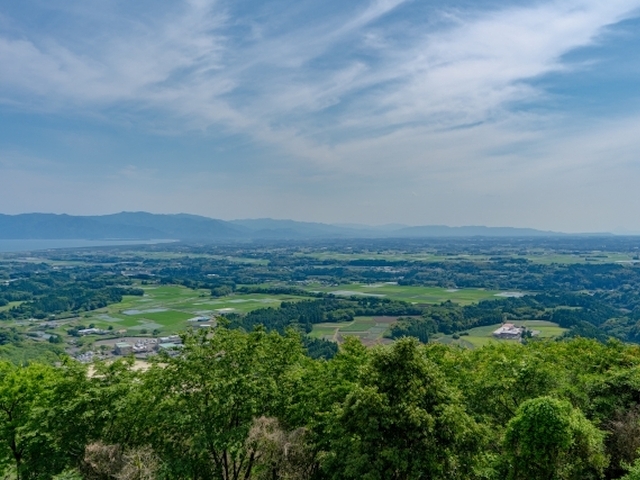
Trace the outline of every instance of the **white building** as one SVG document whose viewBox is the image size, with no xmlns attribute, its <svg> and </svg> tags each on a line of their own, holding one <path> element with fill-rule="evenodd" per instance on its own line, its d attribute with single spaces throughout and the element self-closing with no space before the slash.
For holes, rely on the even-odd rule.
<svg viewBox="0 0 640 480">
<path fill-rule="evenodd" d="M 524 330 L 524 327 L 517 327 L 511 323 L 504 323 L 501 327 L 497 329 L 493 332 L 493 336 L 504 339 L 520 339 Z"/>
<path fill-rule="evenodd" d="M 78 330 L 78 334 L 84 336 L 84 335 L 99 334 L 103 334 L 104 332 L 103 330 L 96 328 L 88 328 L 86 329 L 82 329 Z"/>
</svg>

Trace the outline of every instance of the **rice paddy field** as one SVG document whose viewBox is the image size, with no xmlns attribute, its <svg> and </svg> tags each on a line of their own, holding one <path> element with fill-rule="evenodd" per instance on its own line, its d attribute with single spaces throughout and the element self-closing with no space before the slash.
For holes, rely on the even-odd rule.
<svg viewBox="0 0 640 480">
<path fill-rule="evenodd" d="M 239 293 L 219 298 L 213 298 L 208 290 L 194 290 L 175 285 L 143 286 L 144 296 L 126 296 L 122 302 L 85 314 L 81 319 L 60 325 L 56 332 L 64 335 L 69 327 L 75 324 L 90 325 L 115 332 L 125 330 L 127 335 L 156 334 L 166 335 L 179 332 L 190 326 L 198 325 L 197 317 L 211 317 L 215 314 L 242 313 L 265 307 L 279 307 L 282 301 L 299 301 L 309 297 L 286 294 Z M 419 304 L 439 303 L 448 300 L 464 305 L 474 303 L 484 299 L 495 299 L 503 296 L 518 295 L 522 292 L 507 292 L 479 289 L 449 289 L 380 283 L 376 284 L 348 284 L 339 286 L 307 285 L 308 291 L 321 291 L 340 296 L 363 295 L 377 296 Z M 341 323 L 323 323 L 315 325 L 309 336 L 339 342 L 349 336 L 356 336 L 366 345 L 391 342 L 383 336 L 396 321 L 398 317 L 356 317 L 353 321 Z M 480 346 L 497 340 L 490 335 L 500 325 L 471 329 L 468 336 L 455 340 L 447 336 L 437 339 L 444 343 L 456 343 L 470 347 Z M 564 330 L 549 322 L 531 321 L 525 324 L 540 333 L 541 337 L 550 337 L 561 335 Z"/>
<path fill-rule="evenodd" d="M 356 317 L 352 322 L 332 323 L 323 323 L 314 325 L 312 332 L 309 335 L 314 338 L 319 338 L 340 343 L 348 336 L 354 336 L 360 339 L 366 345 L 373 345 L 379 343 L 390 343 L 391 341 L 383 337 L 385 332 L 389 329 L 392 324 L 396 322 L 398 317 Z"/>
<path fill-rule="evenodd" d="M 133 335 L 156 332 L 162 334 L 176 333 L 198 323 L 195 319 L 199 317 L 209 317 L 215 314 L 242 313 L 265 307 L 279 307 L 282 301 L 299 301 L 307 297 L 283 294 L 238 293 L 220 298 L 212 298 L 208 290 L 194 290 L 175 285 L 155 286 L 143 286 L 144 296 L 126 296 L 122 302 L 85 314 L 79 321 L 63 324 L 56 333 L 64 334 L 69 326 L 78 323 L 84 326 L 93 325 L 98 328 L 115 331 L 124 330 Z M 339 296 L 362 295 L 378 296 L 420 304 L 437 303 L 449 300 L 465 305 L 504 294 L 504 292 L 476 289 L 448 289 L 413 286 L 400 286 L 396 284 L 350 284 L 337 287 L 330 287 L 318 285 L 307 286 L 309 291 L 325 291 Z M 366 344 L 382 342 L 384 333 L 396 319 L 392 317 L 360 317 L 346 324 L 317 324 L 311 334 L 313 337 L 339 341 L 349 335 L 357 336 Z"/>
<path fill-rule="evenodd" d="M 463 305 L 471 304 L 486 299 L 495 299 L 510 295 L 518 295 L 522 292 L 506 292 L 494 290 L 476 289 L 449 289 L 433 287 L 413 286 L 403 286 L 392 283 L 379 283 L 375 284 L 350 284 L 335 286 L 310 285 L 305 288 L 310 291 L 318 291 L 341 296 L 361 295 L 368 296 L 384 297 L 394 300 L 398 300 L 418 304 L 431 304 L 440 303 L 448 300 Z"/>
<path fill-rule="evenodd" d="M 278 307 L 282 301 L 295 301 L 303 298 L 290 295 L 238 294 L 217 298 L 211 297 L 208 290 L 193 290 L 180 286 L 142 286 L 145 292 L 144 296 L 127 296 L 119 303 L 92 312 L 81 319 L 83 324 L 94 324 L 97 328 L 119 330 L 124 329 L 133 334 L 137 332 L 158 330 L 164 334 L 178 332 L 195 323 L 189 321 L 201 316 L 210 316 L 217 313 L 244 313 L 257 309 L 271 306 Z"/>
</svg>

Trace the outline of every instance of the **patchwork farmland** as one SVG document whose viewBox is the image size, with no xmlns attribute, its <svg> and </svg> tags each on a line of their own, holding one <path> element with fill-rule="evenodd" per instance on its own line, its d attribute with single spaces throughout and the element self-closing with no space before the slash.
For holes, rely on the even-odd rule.
<svg viewBox="0 0 640 480">
<path fill-rule="evenodd" d="M 343 284 L 336 286 L 327 286 L 319 284 L 312 284 L 306 287 L 309 291 L 329 293 L 339 296 L 345 296 L 358 295 L 384 297 L 394 300 L 403 301 L 416 304 L 432 304 L 450 301 L 463 305 L 475 303 L 482 300 L 499 298 L 501 295 L 520 292 L 503 292 L 498 290 L 476 289 L 462 289 L 399 285 L 393 281 L 389 283 L 361 284 L 357 283 Z"/>
<path fill-rule="evenodd" d="M 120 302 L 87 314 L 82 319 L 82 323 L 92 323 L 96 328 L 118 330 L 125 329 L 131 333 L 149 333 L 155 330 L 163 334 L 175 333 L 183 330 L 190 324 L 189 320 L 199 316 L 211 316 L 215 314 L 234 313 L 244 313 L 257 309 L 271 306 L 278 307 L 282 301 L 296 301 L 304 298 L 292 295 L 238 294 L 217 298 L 211 297 L 208 290 L 194 290 L 175 285 L 173 286 L 143 286 L 144 296 L 127 296 Z"/>
</svg>

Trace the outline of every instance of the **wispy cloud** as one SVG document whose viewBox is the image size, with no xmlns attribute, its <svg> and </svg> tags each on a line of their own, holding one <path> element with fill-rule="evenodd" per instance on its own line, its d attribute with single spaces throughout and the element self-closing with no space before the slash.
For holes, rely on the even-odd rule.
<svg viewBox="0 0 640 480">
<path fill-rule="evenodd" d="M 530 79 L 565 68 L 561 57 L 570 50 L 593 43 L 605 27 L 628 16 L 640 5 L 637 0 L 615 0 L 604 2 L 589 0 L 558 1 L 492 11 L 452 12 L 438 29 L 424 32 L 427 19 L 402 16 L 382 26 L 374 23 L 404 5 L 404 0 L 375 0 L 359 9 L 343 9 L 319 23 L 312 22 L 283 32 L 269 32 L 249 41 L 229 32 L 229 23 L 256 20 L 231 18 L 230 6 L 219 1 L 190 0 L 175 14 L 133 21 L 111 38 L 92 39 L 94 50 L 87 52 L 72 43 L 45 34 L 36 38 L 27 31 L 19 38 L 0 35 L 0 83 L 13 103 L 17 98 L 36 107 L 89 109 L 110 106 L 163 110 L 176 116 L 176 125 L 204 128 L 215 125 L 286 144 L 296 136 L 311 149 L 327 143 L 334 146 L 347 136 L 365 136 L 367 131 L 393 130 L 415 124 L 444 128 L 490 120 L 511 104 L 545 95 L 525 82 Z M 405 28 L 398 38 L 398 22 Z M 393 38 L 385 38 L 386 31 L 393 32 Z"/>
<path fill-rule="evenodd" d="M 197 130 L 203 138 L 239 134 L 256 145 L 274 147 L 303 174 L 289 173 L 290 183 L 331 185 L 341 183 L 395 184 L 420 199 L 449 198 L 446 188 L 462 188 L 473 197 L 493 192 L 514 195 L 533 178 L 565 177 L 578 168 L 596 172 L 607 152 L 616 149 L 618 161 L 630 163 L 635 144 L 631 118 L 610 123 L 582 121 L 580 130 L 567 128 L 572 114 L 544 108 L 551 95 L 534 81 L 551 73 L 572 74 L 566 54 L 598 43 L 612 25 L 638 15 L 640 0 L 546 0 L 506 5 L 477 3 L 473 8 L 456 8 L 454 3 L 413 2 L 406 0 L 362 0 L 326 3 L 285 0 L 269 2 L 232 2 L 228 0 L 186 0 L 179 2 L 158 2 L 158 8 L 138 12 L 125 2 L 119 6 L 72 1 L 51 6 L 63 20 L 58 27 L 35 28 L 8 9 L 0 18 L 0 101 L 6 108 L 31 112 L 59 112 L 79 118 L 102 116 L 108 121 L 128 120 L 142 128 L 174 135 Z M 118 178 L 142 181 L 148 171 L 132 162 L 121 164 Z M 422 192 L 420 185 L 429 185 L 433 195 Z M 281 207 L 299 202 L 273 202 Z M 266 205 L 269 192 L 260 197 Z"/>
<path fill-rule="evenodd" d="M 602 29 L 632 13 L 640 3 L 636 1 L 599 2 L 595 1 L 566 1 L 541 4 L 530 7 L 510 8 L 466 19 L 461 17 L 454 28 L 427 35 L 398 67 L 404 72 L 403 83 L 380 102 L 390 109 L 387 120 L 396 122 L 434 119 L 452 123 L 468 123 L 489 119 L 496 108 L 503 108 L 513 101 L 530 101 L 545 92 L 537 92 L 524 82 L 539 76 L 563 69 L 562 56 L 575 48 L 588 45 L 596 40 Z"/>
<path fill-rule="evenodd" d="M 92 38 L 57 37 L 32 31 L 24 31 L 18 36 L 0 36 L 0 79 L 7 97 L 21 100 L 30 106 L 55 109 L 72 108 L 89 110 L 98 106 L 110 106 L 123 101 L 142 104 L 168 100 L 210 72 L 221 68 L 222 37 L 215 32 L 225 23 L 224 11 L 214 2 L 190 0 L 184 4 L 179 15 L 143 21 L 135 21 L 113 26 L 113 35 L 103 33 Z M 224 82 L 210 82 L 210 99 L 230 90 L 231 86 Z M 85 42 L 92 47 L 87 49 Z"/>
</svg>

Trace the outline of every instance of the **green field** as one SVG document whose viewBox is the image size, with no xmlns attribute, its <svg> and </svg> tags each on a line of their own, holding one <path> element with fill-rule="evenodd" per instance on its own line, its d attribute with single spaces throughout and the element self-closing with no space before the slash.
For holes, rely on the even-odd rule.
<svg viewBox="0 0 640 480">
<path fill-rule="evenodd" d="M 472 304 L 484 299 L 495 299 L 500 298 L 500 291 L 480 289 L 447 289 L 435 287 L 411 286 L 403 286 L 395 284 L 378 283 L 376 284 L 348 284 L 337 286 L 310 285 L 305 288 L 310 291 L 317 291 L 334 294 L 339 296 L 360 295 L 376 296 L 418 304 L 431 304 L 440 303 L 448 300 L 463 305 Z"/>
<path fill-rule="evenodd" d="M 212 297 L 208 290 L 194 290 L 179 286 L 143 286 L 144 296 L 126 296 L 123 301 L 86 314 L 78 321 L 61 325 L 55 332 L 63 335 L 69 327 L 75 324 L 87 326 L 91 324 L 100 329 L 126 330 L 131 334 L 158 331 L 163 334 L 177 333 L 194 324 L 188 320 L 197 316 L 209 316 L 228 313 L 246 313 L 253 310 L 266 307 L 279 307 L 282 301 L 298 301 L 307 297 L 285 294 L 240 293 L 218 298 Z M 413 286 L 401 286 L 394 284 L 377 284 L 371 285 L 349 284 L 338 287 L 330 287 L 318 285 L 308 285 L 307 290 L 314 291 L 381 296 L 396 300 L 420 304 L 441 302 L 450 300 L 465 305 L 489 298 L 496 298 L 497 291 L 477 289 L 445 290 L 447 289 Z M 369 345 L 381 341 L 385 332 L 389 327 L 389 322 L 384 319 L 380 322 L 370 317 L 360 317 L 346 324 L 321 324 L 314 327 L 310 336 L 340 341 L 347 335 L 356 335 Z"/>
<path fill-rule="evenodd" d="M 455 339 L 450 335 L 443 336 L 435 340 L 440 343 L 461 345 L 467 347 L 480 347 L 491 343 L 502 342 L 517 342 L 513 340 L 496 339 L 492 334 L 501 324 L 473 328 L 468 330 L 469 335 L 462 336 L 458 339 Z M 549 338 L 558 337 L 568 330 L 560 327 L 556 323 L 539 320 L 528 320 L 526 321 L 509 321 L 517 326 L 526 326 L 531 330 L 540 332 L 536 338 Z"/>
<path fill-rule="evenodd" d="M 228 255 L 220 255 L 204 253 L 190 253 L 186 256 L 184 253 L 166 252 L 141 252 L 135 251 L 131 254 L 140 257 L 159 260 L 179 260 L 185 258 L 201 258 L 219 260 L 224 260 L 230 263 L 261 265 L 268 265 L 269 261 L 265 259 L 249 257 L 240 257 Z"/>
<path fill-rule="evenodd" d="M 15 302 L 10 302 L 6 305 L 4 306 L 0 306 L 0 312 L 8 310 L 14 307 L 18 306 L 24 302 L 20 301 L 13 301 Z"/>
<path fill-rule="evenodd" d="M 389 328 L 396 321 L 397 317 L 355 317 L 353 321 L 349 322 L 335 323 L 323 323 L 314 325 L 312 331 L 309 335 L 313 338 L 319 338 L 327 340 L 341 342 L 348 336 L 353 336 L 357 337 L 366 345 L 372 345 L 378 343 L 386 343 L 390 341 L 384 338 L 384 334 Z"/>
<path fill-rule="evenodd" d="M 383 260 L 393 262 L 403 261 L 414 262 L 439 262 L 453 260 L 468 260 L 472 257 L 466 254 L 454 255 L 445 255 L 426 252 L 418 253 L 384 252 L 348 253 L 342 253 L 326 251 L 324 252 L 296 253 L 294 256 L 299 257 L 306 257 L 321 260 L 334 260 L 347 262 L 357 260 Z M 472 260 L 488 260 L 489 256 L 483 255 L 474 255 Z"/>
<path fill-rule="evenodd" d="M 295 255 L 322 260 L 334 260 L 347 262 L 357 260 L 375 260 L 415 262 L 475 261 L 489 261 L 492 255 L 478 254 L 467 254 L 445 255 L 427 252 L 415 253 L 387 252 L 343 253 L 326 251 L 297 254 Z M 630 262 L 634 260 L 634 256 L 626 253 L 596 251 L 577 254 L 569 253 L 560 253 L 538 249 L 525 252 L 507 254 L 503 257 L 525 258 L 535 263 L 546 264 L 556 263 L 561 264 Z"/>
<path fill-rule="evenodd" d="M 539 253 L 531 253 L 523 257 L 535 263 L 546 264 L 550 264 L 554 263 L 561 264 L 574 264 L 597 263 L 628 263 L 634 261 L 634 256 L 629 254 L 609 252 L 596 252 L 576 254 L 562 254 L 545 252 Z"/>
<path fill-rule="evenodd" d="M 126 296 L 123 301 L 95 311 L 85 315 L 80 322 L 85 325 L 92 324 L 99 328 L 108 329 L 110 325 L 115 330 L 124 329 L 138 331 L 145 329 L 150 332 L 157 329 L 164 334 L 179 332 L 191 324 L 187 320 L 197 316 L 209 316 L 221 313 L 245 313 L 259 308 L 270 307 L 279 307 L 282 301 L 300 301 L 303 297 L 290 295 L 236 294 L 218 298 L 211 297 L 208 290 L 193 290 L 180 286 L 142 286 L 145 292 L 144 296 Z"/>
</svg>

